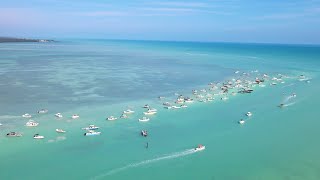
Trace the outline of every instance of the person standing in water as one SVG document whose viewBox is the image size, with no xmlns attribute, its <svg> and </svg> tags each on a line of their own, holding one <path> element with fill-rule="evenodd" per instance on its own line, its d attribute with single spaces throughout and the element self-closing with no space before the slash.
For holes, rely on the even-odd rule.
<svg viewBox="0 0 320 180">
<path fill-rule="evenodd" d="M 145 147 L 148 148 L 148 142 L 147 142 Z"/>
</svg>

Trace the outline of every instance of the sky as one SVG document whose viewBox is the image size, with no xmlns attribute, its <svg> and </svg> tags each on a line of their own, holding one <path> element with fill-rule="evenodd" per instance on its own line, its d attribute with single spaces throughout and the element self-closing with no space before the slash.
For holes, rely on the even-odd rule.
<svg viewBox="0 0 320 180">
<path fill-rule="evenodd" d="M 50 38 L 92 38 L 115 39 L 156 40 L 191 41 L 238 42 L 269 43 L 302 44 L 320 44 L 320 0 L 188 0 L 90 0 L 0 0 L 0 36 L 21 37 Z"/>
</svg>

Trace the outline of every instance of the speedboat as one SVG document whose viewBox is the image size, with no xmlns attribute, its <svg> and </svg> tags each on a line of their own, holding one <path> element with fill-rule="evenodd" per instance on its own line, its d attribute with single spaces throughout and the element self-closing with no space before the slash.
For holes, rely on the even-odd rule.
<svg viewBox="0 0 320 180">
<path fill-rule="evenodd" d="M 32 120 L 29 120 L 26 124 L 26 126 L 31 127 L 35 127 L 39 125 L 40 124 Z"/>
<path fill-rule="evenodd" d="M 148 134 L 147 130 L 142 130 L 141 133 L 142 136 L 147 137 L 148 135 Z"/>
<path fill-rule="evenodd" d="M 94 125 L 90 125 L 87 127 L 81 129 L 86 130 L 96 130 L 100 128 Z"/>
<path fill-rule="evenodd" d="M 62 129 L 56 129 L 56 132 L 61 133 L 65 133 L 66 131 Z"/>
<path fill-rule="evenodd" d="M 239 122 L 239 124 L 244 124 L 245 122 L 242 118 Z"/>
<path fill-rule="evenodd" d="M 23 114 L 22 117 L 27 118 L 31 118 L 32 116 L 30 114 L 26 113 L 27 114 Z"/>
<path fill-rule="evenodd" d="M 229 99 L 228 98 L 228 97 L 225 96 L 220 99 L 224 101 Z"/>
<path fill-rule="evenodd" d="M 149 110 L 146 112 L 142 112 L 146 115 L 153 115 L 157 113 L 156 111 L 149 111 Z"/>
<path fill-rule="evenodd" d="M 173 107 L 171 106 L 166 106 L 163 108 L 170 109 Z"/>
<path fill-rule="evenodd" d="M 92 130 L 89 131 L 85 133 L 84 132 L 84 136 L 90 136 L 99 135 L 102 133 L 100 132 L 96 132 Z"/>
<path fill-rule="evenodd" d="M 204 146 L 200 144 L 195 148 L 194 149 L 195 153 L 196 152 L 205 150 L 205 146 Z"/>
<path fill-rule="evenodd" d="M 62 118 L 63 117 L 61 113 L 56 113 L 55 116 L 59 118 Z"/>
<path fill-rule="evenodd" d="M 21 133 L 15 132 L 10 132 L 6 134 L 6 136 L 11 137 L 20 137 L 23 135 Z"/>
<path fill-rule="evenodd" d="M 273 82 L 269 85 L 277 85 L 277 83 Z"/>
<path fill-rule="evenodd" d="M 107 118 L 107 120 L 112 121 L 117 120 L 117 118 L 113 116 L 111 116 Z"/>
<path fill-rule="evenodd" d="M 145 117 L 142 118 L 138 120 L 141 122 L 146 122 L 150 120 L 149 118 Z"/>
<path fill-rule="evenodd" d="M 144 108 L 149 108 L 151 107 L 147 104 L 142 107 Z"/>
<path fill-rule="evenodd" d="M 246 115 L 246 116 L 250 116 L 248 117 L 252 116 L 252 113 L 251 112 L 247 112 Z"/>
<path fill-rule="evenodd" d="M 73 119 L 76 119 L 80 117 L 79 115 L 75 114 L 74 115 L 73 114 L 71 118 Z"/>
<path fill-rule="evenodd" d="M 130 114 L 134 113 L 134 111 L 130 109 L 128 109 L 122 112 L 125 114 Z"/>
<path fill-rule="evenodd" d="M 43 114 L 48 113 L 48 110 L 46 109 L 42 109 L 38 111 L 39 114 Z"/>
<path fill-rule="evenodd" d="M 38 135 L 40 134 L 36 134 L 32 137 L 35 139 L 44 139 L 44 136 Z"/>
<path fill-rule="evenodd" d="M 124 119 L 127 118 L 129 117 L 125 114 L 123 114 L 119 117 Z"/>
</svg>

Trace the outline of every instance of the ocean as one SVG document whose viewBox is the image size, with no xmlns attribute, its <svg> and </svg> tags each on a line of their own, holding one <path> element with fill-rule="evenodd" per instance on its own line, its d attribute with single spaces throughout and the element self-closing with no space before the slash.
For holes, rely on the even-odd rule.
<svg viewBox="0 0 320 180">
<path fill-rule="evenodd" d="M 268 180 L 272 179 L 287 180 L 320 180 L 320 146 L 319 115 L 320 98 L 318 94 L 320 87 L 320 45 L 293 45 L 185 42 L 104 40 L 88 39 L 61 39 L 56 42 L 46 43 L 0 43 L 0 133 L 0 179 L 120 179 L 148 179 L 157 180 L 170 179 L 185 180 L 189 179 L 218 180 Z M 209 89 L 209 83 L 217 84 L 245 77 L 253 79 L 266 73 L 270 78 L 264 83 L 265 87 L 256 86 L 251 94 L 228 95 L 229 100 L 221 100 L 219 95 L 211 102 L 199 102 L 192 94 L 192 90 Z M 195 101 L 186 108 L 174 109 L 164 109 L 162 103 L 167 101 L 173 103 L 178 95 L 193 97 Z M 145 103 L 157 109 L 158 113 L 151 116 L 149 122 L 139 122 L 138 119 L 143 117 Z M 81 129 L 91 124 L 99 126 L 100 136 L 84 136 L 85 131 Z M 26 127 L 27 118 L 21 116 L 26 113 L 31 114 L 34 121 L 39 122 L 38 127 Z M 119 118 L 123 111 L 129 108 L 136 112 L 125 119 Z M 283 80 L 275 85 L 271 85 L 271 77 L 284 76 Z M 23 137 L 7 137 L 6 134 L 13 131 L 21 132 Z M 194 148 L 199 144 L 207 146 L 204 151 L 195 152 Z M 32 139 L 35 133 L 43 135 L 45 139 Z M 141 137 L 140 132 L 144 129 L 148 131 L 148 137 Z M 66 133 L 55 133 L 56 128 L 65 129 Z M 41 109 L 49 109 L 47 114 L 36 113 Z M 111 116 L 119 117 L 114 121 L 105 120 Z M 55 113 L 61 113 L 64 118 L 55 118 Z M 251 117 L 244 116 L 247 111 L 253 112 Z M 245 119 L 246 123 L 241 125 L 237 122 L 241 119 Z M 72 119 L 72 114 L 78 114 L 80 118 Z M 284 108 L 279 108 L 278 104 L 284 104 Z"/>
</svg>

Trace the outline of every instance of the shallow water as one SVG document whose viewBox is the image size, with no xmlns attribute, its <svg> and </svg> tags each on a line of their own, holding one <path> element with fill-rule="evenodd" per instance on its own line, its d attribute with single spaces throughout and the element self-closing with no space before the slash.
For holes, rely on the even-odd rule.
<svg viewBox="0 0 320 180">
<path fill-rule="evenodd" d="M 318 110 L 320 97 L 317 95 L 319 88 L 320 47 L 316 46 L 207 43 L 127 41 L 77 40 L 63 40 L 55 43 L 0 43 L 0 121 L 3 125 L 0 129 L 1 179 L 55 179 L 57 174 L 66 179 L 127 179 L 131 177 L 142 179 L 271 179 L 320 179 L 320 161 L 318 154 L 320 147 L 318 140 L 320 123 Z M 172 100 L 176 94 L 192 95 L 190 90 L 208 88 L 208 82 L 219 82 L 238 76 L 234 71 L 247 72 L 258 70 L 257 74 L 266 73 L 270 75 L 284 74 L 291 77 L 284 84 L 278 83 L 275 87 L 266 82 L 266 87 L 256 88 L 252 94 L 239 94 L 230 97 L 227 101 L 216 100 L 207 103 L 193 102 L 187 109 L 171 110 L 163 109 L 157 97 L 162 96 L 168 97 L 163 101 Z M 137 120 L 143 116 L 142 106 L 147 103 L 158 109 L 158 113 L 148 122 L 142 123 Z M 84 137 L 81 128 L 93 124 L 100 126 L 101 136 Z M 137 111 L 128 118 L 112 122 L 104 120 L 109 116 L 119 116 L 129 107 Z M 25 112 L 33 115 L 33 119 L 40 123 L 39 127 L 28 128 L 23 125 L 29 120 L 21 117 Z M 4 135 L 11 131 L 23 131 L 23 138 L 9 138 Z M 194 153 L 190 149 L 201 143 L 207 146 L 205 151 Z M 35 140 L 31 137 L 37 132 L 45 136 L 44 140 Z M 139 132 L 146 128 L 150 135 L 146 138 L 140 137 Z M 296 79 L 302 74 L 311 79 L 309 83 Z M 36 114 L 42 108 L 50 109 L 48 114 Z M 56 128 L 66 129 L 67 133 L 59 134 L 55 132 Z M 60 119 L 53 117 L 58 111 L 65 116 Z M 72 114 L 79 114 L 81 118 L 74 120 L 70 119 Z M 254 115 L 248 119 L 244 114 L 250 110 Z M 247 122 L 241 126 L 237 122 L 243 117 Z M 276 107 L 282 103 L 286 104 L 284 108 Z M 291 97 L 291 93 L 297 93 L 296 97 Z M 149 149 L 144 148 L 148 141 Z"/>
</svg>

